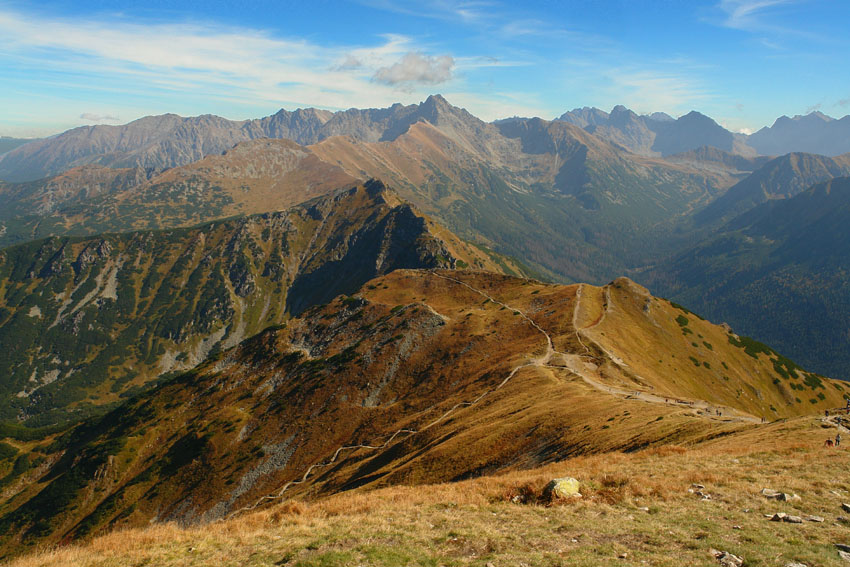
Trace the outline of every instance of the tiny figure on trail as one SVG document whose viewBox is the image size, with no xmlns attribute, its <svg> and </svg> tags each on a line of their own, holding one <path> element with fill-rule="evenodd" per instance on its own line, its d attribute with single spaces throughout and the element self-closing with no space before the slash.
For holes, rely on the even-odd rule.
<svg viewBox="0 0 850 567">
<path fill-rule="evenodd" d="M 826 441 L 825 439 L 824 445 L 825 447 L 832 448 L 834 445 L 834 443 L 832 439 L 827 439 Z"/>
<path fill-rule="evenodd" d="M 840 446 L 841 438 L 841 437 L 840 433 L 837 433 L 835 438 L 834 445 L 836 448 Z"/>
<path fill-rule="evenodd" d="M 829 417 L 829 410 L 825 410 L 825 417 Z"/>
<path fill-rule="evenodd" d="M 766 419 L 763 415 L 761 418 L 761 423 L 765 423 L 766 421 Z"/>
</svg>

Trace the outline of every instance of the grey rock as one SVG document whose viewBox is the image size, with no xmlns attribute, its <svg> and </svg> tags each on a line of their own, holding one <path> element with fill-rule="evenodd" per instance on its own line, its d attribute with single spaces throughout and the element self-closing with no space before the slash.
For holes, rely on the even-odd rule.
<svg viewBox="0 0 850 567">
<path fill-rule="evenodd" d="M 743 564 L 743 558 L 725 551 L 720 551 L 711 549 L 710 552 L 718 561 L 722 567 L 741 567 Z"/>
</svg>

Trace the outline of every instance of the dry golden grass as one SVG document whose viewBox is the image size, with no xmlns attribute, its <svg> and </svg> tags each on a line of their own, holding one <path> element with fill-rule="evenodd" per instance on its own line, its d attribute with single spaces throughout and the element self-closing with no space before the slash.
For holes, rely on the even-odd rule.
<svg viewBox="0 0 850 567">
<path fill-rule="evenodd" d="M 845 472 L 849 457 L 844 450 L 826 450 L 819 446 L 827 433 L 816 419 L 804 418 L 729 436 L 695 449 L 670 446 L 629 454 L 619 453 L 580 457 L 530 470 L 448 484 L 413 487 L 393 487 L 370 492 L 343 493 L 312 502 L 290 502 L 233 520 L 190 529 L 167 525 L 111 533 L 84 545 L 41 551 L 10 563 L 15 567 L 66 565 L 70 567 L 150 565 L 177 566 L 220 565 L 486 565 L 716 565 L 708 549 L 726 550 L 744 557 L 748 566 L 780 565 L 793 560 L 812 565 L 840 565 L 833 543 L 848 542 L 847 526 L 836 521 L 842 501 L 850 500 L 850 483 Z M 552 505 L 513 503 L 512 496 L 525 493 L 533 499 L 551 478 L 570 475 L 581 480 L 583 499 Z M 825 523 L 805 522 L 799 525 L 770 522 L 763 515 L 779 511 L 824 516 Z M 800 494 L 802 500 L 788 503 L 767 500 L 758 493 L 764 487 Z M 712 498 L 706 501 L 690 491 L 694 482 L 703 485 Z"/>
</svg>

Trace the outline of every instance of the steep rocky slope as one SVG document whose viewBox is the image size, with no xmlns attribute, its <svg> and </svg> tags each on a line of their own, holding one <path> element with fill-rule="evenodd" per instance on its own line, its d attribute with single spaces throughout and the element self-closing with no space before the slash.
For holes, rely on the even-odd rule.
<svg viewBox="0 0 850 567">
<path fill-rule="evenodd" d="M 197 368 L 48 444 L 31 448 L 29 459 L 7 476 L 0 521 L 6 553 L 37 542 L 52 543 L 84 537 L 110 526 L 138 526 L 168 520 L 191 524 L 231 516 L 283 498 L 303 498 L 359 488 L 435 482 L 532 467 L 574 456 L 670 444 L 697 444 L 774 419 L 813 412 L 843 404 L 847 386 L 803 371 L 769 349 L 753 350 L 753 344 L 651 295 L 625 278 L 601 288 L 586 285 L 556 286 L 482 272 L 433 270 L 398 270 L 367 283 L 356 293 L 313 308 L 218 355 Z M 13 470 L 11 456 L 2 465 Z"/>
<path fill-rule="evenodd" d="M 845 378 L 850 377 L 850 363 L 847 322 L 850 317 L 850 285 L 847 275 L 850 264 L 850 178 L 838 178 L 815 186 L 794 197 L 767 201 L 734 219 L 709 239 L 690 248 L 667 263 L 642 276 L 654 289 L 716 320 L 726 321 L 742 332 L 758 337 L 792 356 L 807 367 L 831 376 Z"/>
<path fill-rule="evenodd" d="M 815 184 L 839 177 L 850 175 L 850 154 L 830 158 L 825 156 L 800 153 L 792 153 L 774 159 L 764 164 L 750 175 L 732 187 L 724 194 L 695 215 L 694 218 L 698 225 L 709 225 L 729 220 L 764 202 L 774 199 L 786 199 L 802 192 Z"/>
<path fill-rule="evenodd" d="M 226 348 L 304 308 L 354 290 L 364 281 L 397 268 L 471 266 L 496 270 L 503 269 L 486 253 L 463 243 L 447 231 L 425 219 L 377 181 L 316 200 L 287 211 L 213 223 L 189 229 L 138 232 L 85 238 L 52 238 L 5 249 L 0 254 L 0 370 L 5 376 L 0 397 L 0 418 L 31 418 L 36 425 L 117 400 L 129 387 L 140 386 L 162 374 L 192 367 L 213 351 Z M 497 260 L 508 270 L 510 261 Z"/>
</svg>

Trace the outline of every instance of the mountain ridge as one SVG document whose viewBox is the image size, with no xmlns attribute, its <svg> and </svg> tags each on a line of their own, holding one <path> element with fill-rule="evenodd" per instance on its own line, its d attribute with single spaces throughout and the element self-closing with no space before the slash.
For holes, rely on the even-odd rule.
<svg viewBox="0 0 850 567">
<path fill-rule="evenodd" d="M 107 528 L 147 525 L 151 518 L 197 524 L 238 513 L 285 491 L 290 498 L 401 484 L 413 485 L 528 468 L 572 456 L 634 450 L 673 443 L 695 444 L 757 426 L 765 414 L 772 419 L 809 413 L 842 402 L 846 386 L 805 372 L 768 348 L 750 353 L 751 344 L 656 297 L 624 277 L 602 287 L 580 285 L 558 286 L 484 272 L 401 269 L 372 280 L 351 296 L 343 296 L 268 330 L 211 359 L 202 366 L 128 402 L 105 417 L 88 422 L 50 447 L 39 448 L 49 464 L 15 486 L 15 497 L 0 504 L 5 552 L 31 544 L 83 538 Z M 646 356 L 646 342 L 664 344 L 665 361 Z M 794 392 L 804 392 L 815 401 L 795 401 Z"/>
<path fill-rule="evenodd" d="M 196 227 L 84 237 L 55 237 L 0 250 L 0 335 L 7 348 L 0 355 L 0 365 L 7 376 L 0 399 L 0 417 L 5 420 L 35 419 L 36 424 L 73 419 L 74 413 L 96 411 L 98 406 L 118 401 L 121 395 L 167 373 L 191 368 L 216 350 L 226 348 L 313 305 L 354 290 L 364 281 L 399 267 L 453 267 L 457 265 L 521 272 L 514 262 L 466 244 L 398 198 L 379 181 L 375 181 L 317 198 L 285 211 L 217 221 Z"/>
<path fill-rule="evenodd" d="M 199 160 L 208 155 L 221 153 L 239 142 L 266 137 L 290 139 L 302 145 L 309 145 L 337 135 L 348 135 L 367 142 L 392 141 L 420 119 L 439 123 L 438 115 L 455 113 L 468 123 L 472 115 L 451 105 L 437 93 L 419 104 L 403 105 L 398 103 L 383 109 L 351 109 L 334 112 L 313 108 L 283 110 L 262 118 L 234 121 L 210 114 L 185 118 L 174 114 L 144 117 L 120 126 L 102 125 L 78 127 L 52 137 L 33 141 L 0 155 L 0 179 L 13 182 L 30 181 L 58 174 L 67 169 L 85 164 L 98 164 L 113 167 L 139 167 L 151 173 Z M 586 107 L 564 113 L 557 120 L 570 122 L 628 150 L 644 155 L 663 156 L 684 152 L 706 145 L 744 155 L 758 153 L 774 155 L 798 151 L 836 155 L 850 151 L 846 141 L 850 117 L 828 121 L 818 119 L 814 124 L 809 117 L 781 118 L 772 126 L 749 136 L 731 133 L 706 116 L 694 111 L 675 119 L 663 113 L 640 116 L 619 104 L 610 113 Z M 803 139 L 798 145 L 787 140 Z"/>
</svg>

